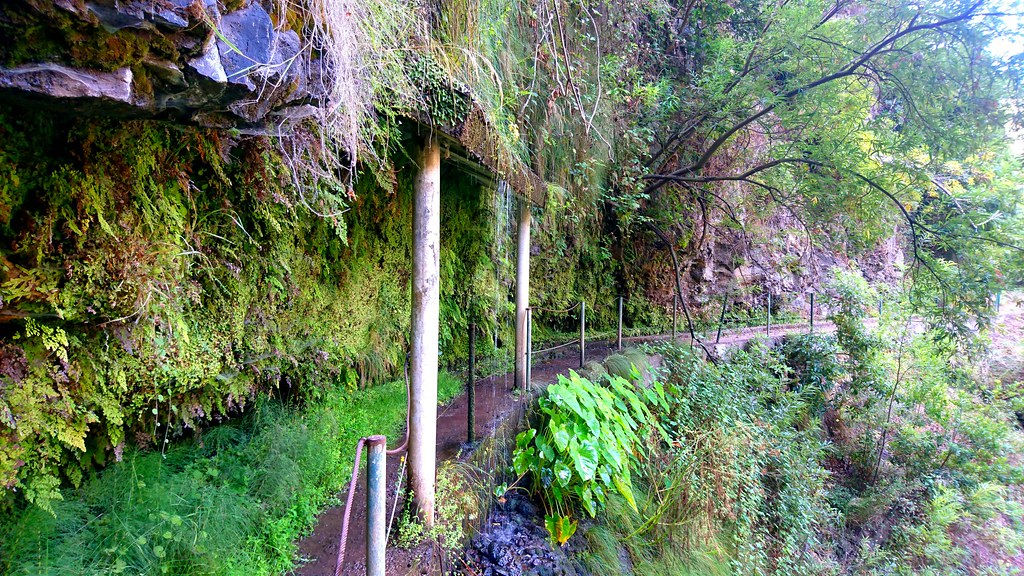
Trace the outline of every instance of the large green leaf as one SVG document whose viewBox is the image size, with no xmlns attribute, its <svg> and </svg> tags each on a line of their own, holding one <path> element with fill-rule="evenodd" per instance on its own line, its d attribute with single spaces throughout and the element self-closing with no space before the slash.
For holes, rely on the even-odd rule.
<svg viewBox="0 0 1024 576">
<path fill-rule="evenodd" d="M 618 447 L 618 442 L 614 441 L 602 441 L 600 445 L 602 455 L 611 464 L 613 468 L 617 470 L 621 468 L 623 464 L 623 456 Z M 614 436 L 607 426 L 603 426 L 603 430 L 602 438 L 614 439 Z"/>
<path fill-rule="evenodd" d="M 595 517 L 597 512 L 597 506 L 591 489 L 589 485 L 584 485 L 577 487 L 576 492 L 584 508 L 591 517 Z"/>
<path fill-rule="evenodd" d="M 522 475 L 532 470 L 536 470 L 539 466 L 539 462 L 536 455 L 536 451 L 531 447 L 526 449 L 517 449 L 513 458 L 513 466 L 517 474 Z"/>
<path fill-rule="evenodd" d="M 554 443 L 560 452 L 564 453 L 567 449 L 571 436 L 565 425 L 563 418 L 552 417 L 552 419 L 549 424 L 549 429 L 551 432 Z"/>
<path fill-rule="evenodd" d="M 573 472 L 563 460 L 558 460 L 554 465 L 554 471 L 556 480 L 558 484 L 564 487 L 569 485 L 570 481 L 571 481 Z"/>
<path fill-rule="evenodd" d="M 545 526 L 549 533 L 551 540 L 559 545 L 564 545 L 567 541 L 576 531 L 578 523 L 567 516 L 553 516 L 549 515 L 545 517 Z"/>
<path fill-rule="evenodd" d="M 570 446 L 570 450 L 576 470 L 580 477 L 584 481 L 594 480 L 599 462 L 599 457 L 597 445 L 592 440 L 586 440 L 578 442 L 574 440 Z"/>
</svg>

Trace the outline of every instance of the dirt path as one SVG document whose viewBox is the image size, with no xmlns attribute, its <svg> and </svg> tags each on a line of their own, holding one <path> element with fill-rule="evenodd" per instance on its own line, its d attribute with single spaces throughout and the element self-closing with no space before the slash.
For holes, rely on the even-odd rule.
<svg viewBox="0 0 1024 576">
<path fill-rule="evenodd" d="M 293 572 L 299 576 L 332 576 L 338 553 L 338 542 L 344 509 L 343 505 L 330 508 L 321 514 L 312 533 L 298 542 L 300 557 L 308 561 Z M 479 437 L 491 435 L 501 423 L 516 411 L 525 409 L 517 395 L 513 395 L 513 378 L 511 374 L 503 374 L 476 381 L 476 430 Z M 466 444 L 467 412 L 467 397 L 464 392 L 439 410 L 437 426 L 437 457 L 439 462 L 454 458 L 471 447 Z M 365 524 L 366 520 L 365 477 L 360 473 L 350 524 L 343 576 L 356 576 L 365 573 Z M 533 385 L 539 387 L 555 382 L 558 376 L 578 367 L 578 348 L 568 347 L 554 354 L 547 354 L 536 359 L 532 373 Z M 739 346 L 756 337 L 765 335 L 765 327 L 753 327 L 724 331 L 718 346 L 714 345 L 714 333 L 704 338 L 706 347 L 716 353 L 726 348 Z M 387 573 L 395 576 L 409 573 L 415 559 L 410 551 L 388 548 Z M 388 456 L 387 466 L 389 518 L 402 466 L 401 456 Z M 602 361 L 616 351 L 613 343 L 599 341 L 587 343 L 587 360 Z M 809 330 L 803 323 L 772 326 L 771 337 Z M 670 334 L 624 338 L 624 342 L 633 343 L 665 341 L 672 339 Z M 815 325 L 815 331 L 830 332 L 835 329 L 829 324 Z M 689 342 L 689 335 L 679 334 L 678 341 Z M 389 446 L 397 445 L 399 439 L 389 439 Z M 343 501 L 346 495 L 343 491 L 338 497 Z"/>
</svg>

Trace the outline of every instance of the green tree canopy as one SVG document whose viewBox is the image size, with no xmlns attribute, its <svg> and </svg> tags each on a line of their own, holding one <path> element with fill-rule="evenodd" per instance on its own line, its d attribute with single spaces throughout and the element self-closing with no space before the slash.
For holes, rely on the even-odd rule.
<svg viewBox="0 0 1024 576">
<path fill-rule="evenodd" d="M 920 309 L 937 313 L 952 330 L 964 329 L 969 316 L 982 317 L 990 307 L 990 294 L 1005 284 L 1021 284 L 1024 223 L 1021 207 L 1021 162 L 1011 153 L 1012 131 L 1020 117 L 1019 57 L 1005 58 L 989 49 L 994 39 L 1018 33 L 1006 25 L 1014 10 L 983 1 L 953 2 L 773 0 L 742 2 L 715 12 L 707 10 L 694 26 L 709 31 L 701 64 L 691 72 L 667 65 L 651 74 L 672 77 L 683 98 L 671 99 L 649 119 L 653 142 L 643 178 L 647 185 L 621 194 L 644 206 L 641 212 L 656 228 L 667 229 L 694 206 L 726 225 L 743 228 L 742 214 L 752 210 L 785 210 L 797 219 L 811 243 L 824 244 L 837 240 L 851 250 L 864 249 L 897 230 L 904 235 Z M 680 12 L 701 10 L 694 2 L 681 2 Z M 690 28 L 678 32 L 677 39 L 697 34 Z"/>
</svg>

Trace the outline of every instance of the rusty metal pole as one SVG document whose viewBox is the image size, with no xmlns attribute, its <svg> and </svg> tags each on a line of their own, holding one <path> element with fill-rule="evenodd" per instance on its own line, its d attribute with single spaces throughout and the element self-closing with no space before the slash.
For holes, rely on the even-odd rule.
<svg viewBox="0 0 1024 576">
<path fill-rule="evenodd" d="M 527 379 L 527 392 L 532 392 L 532 364 L 533 354 L 532 339 L 533 329 L 532 314 L 533 310 L 531 306 L 528 310 L 527 322 L 528 334 L 527 344 L 528 348 Z"/>
<path fill-rule="evenodd" d="M 579 365 L 581 369 L 585 363 L 585 325 L 586 321 L 585 320 L 586 308 L 585 301 L 581 301 L 580 304 L 581 308 L 580 315 L 580 335 L 579 339 L 580 353 L 580 360 Z"/>
<path fill-rule="evenodd" d="M 414 190 L 412 244 L 412 306 L 410 372 L 411 390 L 409 405 L 409 484 L 417 513 L 425 526 L 432 527 L 434 522 L 436 457 L 438 355 L 439 347 L 439 315 L 440 193 L 440 148 L 435 136 L 426 137 L 417 159 L 419 170 L 415 177 Z"/>
<path fill-rule="evenodd" d="M 385 555 L 387 534 L 386 505 L 386 436 L 372 436 L 367 439 L 368 458 L 367 463 L 367 528 L 366 551 L 366 576 L 385 576 Z"/>
<path fill-rule="evenodd" d="M 617 340 L 617 351 L 622 349 L 623 316 L 623 298 L 621 295 L 618 299 L 618 317 Z"/>
<path fill-rule="evenodd" d="M 475 439 L 475 371 L 476 349 L 476 324 L 472 321 L 469 326 L 467 385 L 467 442 L 472 443 Z"/>
</svg>

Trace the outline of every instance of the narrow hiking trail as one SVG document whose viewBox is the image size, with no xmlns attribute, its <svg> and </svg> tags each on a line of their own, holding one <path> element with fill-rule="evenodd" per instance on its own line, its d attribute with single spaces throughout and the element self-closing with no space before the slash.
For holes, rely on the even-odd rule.
<svg viewBox="0 0 1024 576">
<path fill-rule="evenodd" d="M 305 562 L 292 573 L 298 576 L 333 576 L 344 512 L 344 504 L 328 508 L 321 514 L 311 534 L 301 539 L 298 544 L 300 556 Z M 478 380 L 476 384 L 476 408 L 475 426 L 478 438 L 490 436 L 509 417 L 526 408 L 524 401 L 513 389 L 514 375 L 506 373 Z M 437 425 L 437 458 L 439 463 L 455 459 L 470 452 L 476 446 L 466 443 L 468 398 L 464 392 L 439 409 Z M 343 576 L 356 576 L 365 573 L 365 539 L 366 505 L 365 474 L 360 473 L 351 514 Z M 579 367 L 578 348 L 570 346 L 535 362 L 532 371 L 533 386 L 540 387 L 555 382 L 558 376 Z M 703 334 L 701 339 L 709 351 L 719 355 L 725 349 L 742 346 L 753 339 L 767 336 L 764 325 L 724 330 L 721 339 L 715 344 L 715 333 Z M 422 550 L 389 547 L 387 553 L 387 574 L 406 575 L 415 565 Z M 405 455 L 392 455 L 387 458 L 388 516 L 390 520 Z M 587 343 L 586 359 L 602 362 L 617 351 L 613 341 L 601 340 Z M 808 324 L 795 323 L 772 326 L 771 337 L 775 338 L 788 334 L 809 331 Z M 672 339 L 671 333 L 648 336 L 623 337 L 623 344 L 636 344 L 668 341 Z M 829 323 L 815 323 L 815 332 L 832 332 L 835 328 Z M 679 333 L 676 340 L 683 343 L 690 342 L 689 334 Z M 401 438 L 388 438 L 388 446 L 395 446 Z M 394 514 L 396 524 L 402 505 L 400 501 Z M 348 493 L 342 491 L 338 496 L 342 503 Z"/>
</svg>

